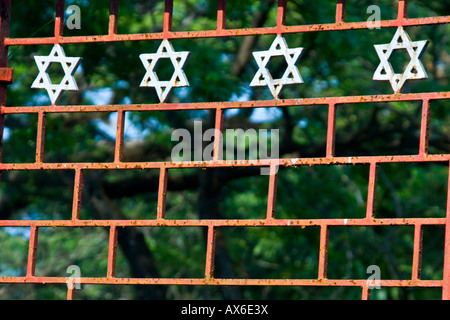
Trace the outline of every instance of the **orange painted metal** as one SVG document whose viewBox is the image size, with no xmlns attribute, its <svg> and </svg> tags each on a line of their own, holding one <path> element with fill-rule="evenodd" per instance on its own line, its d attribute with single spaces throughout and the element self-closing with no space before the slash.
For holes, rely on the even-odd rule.
<svg viewBox="0 0 450 320">
<path fill-rule="evenodd" d="M 14 106 L 6 108 L 6 86 L 12 79 L 12 69 L 8 67 L 8 47 L 23 45 L 133 41 L 188 38 L 228 37 L 255 35 L 334 31 L 368 28 L 366 22 L 345 22 L 345 0 L 337 0 L 335 22 L 327 24 L 285 26 L 286 0 L 278 0 L 276 27 L 233 29 L 226 29 L 226 0 L 218 0 L 217 25 L 216 30 L 172 32 L 173 0 L 165 0 L 163 31 L 159 33 L 131 34 L 117 34 L 118 0 L 110 0 L 110 10 L 108 34 L 77 37 L 67 37 L 63 36 L 64 0 L 56 0 L 54 37 L 38 38 L 9 38 L 10 0 L 0 0 L 0 129 L 3 130 L 4 115 L 30 113 L 38 115 L 36 159 L 34 163 L 0 163 L 0 171 L 17 170 L 72 170 L 74 174 L 74 186 L 72 212 L 72 220 L 0 220 L 0 227 L 27 227 L 31 229 L 26 277 L 0 277 L 0 283 L 67 283 L 68 277 L 41 277 L 35 275 L 36 255 L 39 229 L 43 227 L 109 227 L 108 267 L 106 277 L 82 277 L 79 283 L 129 285 L 133 284 L 152 285 L 163 285 L 262 286 L 266 285 L 283 286 L 348 286 L 361 288 L 361 299 L 370 299 L 370 290 L 365 279 L 327 279 L 327 270 L 329 231 L 333 226 L 414 226 L 414 243 L 411 279 L 397 280 L 381 279 L 379 285 L 389 287 L 442 287 L 442 299 L 450 299 L 450 189 L 448 193 L 447 214 L 445 218 L 376 218 L 373 213 L 376 194 L 377 168 L 380 163 L 419 162 L 439 162 L 450 165 L 450 154 L 428 154 L 428 132 L 430 104 L 434 100 L 450 100 L 450 92 L 436 92 L 366 96 L 354 96 L 255 101 L 187 103 L 133 104 L 125 105 Z M 328 106 L 326 157 L 292 159 L 229 161 L 220 160 L 220 142 L 216 134 L 213 160 L 202 162 L 124 162 L 122 157 L 125 115 L 130 111 L 207 109 L 216 111 L 215 128 L 220 133 L 223 128 L 223 115 L 226 109 L 238 108 L 307 106 L 311 108 L 322 105 Z M 218 228 L 229 227 L 263 227 L 320 227 L 318 277 L 313 279 L 218 279 L 214 277 L 214 263 L 216 232 Z M 272 174 L 269 178 L 267 212 L 265 219 L 201 220 L 165 219 L 165 207 L 169 169 L 201 167 L 249 167 L 269 167 Z M 276 165 L 287 167 L 294 166 L 337 165 L 370 164 L 366 217 L 359 219 L 278 219 L 275 214 L 277 177 Z M 355 103 L 363 105 L 370 102 L 393 102 L 398 101 L 421 101 L 423 106 L 420 135 L 420 145 L 418 154 L 410 155 L 352 157 L 336 157 L 334 149 L 335 142 L 336 108 L 339 104 Z M 115 272 L 118 227 L 145 227 L 149 226 L 168 227 L 199 227 L 207 229 L 205 268 L 205 277 L 192 279 L 174 278 L 117 278 Z M 80 220 L 80 206 L 82 195 L 84 170 L 150 169 L 160 169 L 157 214 L 155 219 L 123 220 Z M 114 162 L 105 163 L 46 163 L 44 159 L 46 114 L 65 112 L 118 112 Z M 445 251 L 443 280 L 423 280 L 420 276 L 423 226 L 438 225 L 445 226 Z M 399 0 L 397 19 L 380 21 L 381 28 L 444 24 L 450 23 L 450 16 L 407 19 L 407 0 Z M 76 290 L 68 288 L 67 299 L 74 299 Z"/>
</svg>

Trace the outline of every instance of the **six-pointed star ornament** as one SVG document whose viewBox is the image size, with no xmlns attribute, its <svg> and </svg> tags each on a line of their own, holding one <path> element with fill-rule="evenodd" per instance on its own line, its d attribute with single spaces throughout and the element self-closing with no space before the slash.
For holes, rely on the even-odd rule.
<svg viewBox="0 0 450 320">
<path fill-rule="evenodd" d="M 46 89 L 52 104 L 55 104 L 62 90 L 75 91 L 79 91 L 73 75 L 80 63 L 81 57 L 66 57 L 64 50 L 59 44 L 55 44 L 51 52 L 48 56 L 35 56 L 34 58 L 39 70 L 39 74 L 34 81 L 31 88 Z M 53 84 L 47 70 L 52 63 L 60 63 L 64 72 L 64 76 L 59 84 Z"/>
<path fill-rule="evenodd" d="M 172 87 L 182 87 L 189 86 L 189 83 L 183 69 L 182 69 L 190 52 L 175 52 L 171 44 L 168 40 L 163 40 L 156 53 L 152 54 L 141 54 L 140 58 L 146 70 L 146 73 L 140 85 L 142 87 L 154 87 L 161 102 L 165 101 Z M 161 58 L 169 58 L 174 66 L 174 73 L 169 81 L 160 81 L 155 71 L 155 68 Z"/>
<path fill-rule="evenodd" d="M 297 60 L 301 57 L 304 48 L 298 47 L 300 48 L 289 49 L 285 40 L 282 36 L 278 35 L 277 36 L 268 51 L 261 51 L 253 52 L 253 55 L 257 63 L 259 68 L 249 86 L 268 86 L 275 99 L 278 99 L 278 95 L 284 85 L 293 84 L 299 84 L 304 82 L 296 65 Z M 275 56 L 284 56 L 287 64 L 287 67 L 283 75 L 280 79 L 273 79 L 272 76 L 267 68 L 270 58 Z"/>
<path fill-rule="evenodd" d="M 428 43 L 428 40 L 418 41 L 412 41 L 402 26 L 398 28 L 391 42 L 387 44 L 374 45 L 377 53 L 380 59 L 380 63 L 373 76 L 373 80 L 389 80 L 393 89 L 396 93 L 400 92 L 406 81 L 410 79 L 424 79 L 428 78 L 427 74 L 420 60 L 419 60 Z M 410 61 L 402 74 L 395 73 L 389 61 L 388 61 L 394 50 L 405 50 L 409 53 Z"/>
</svg>

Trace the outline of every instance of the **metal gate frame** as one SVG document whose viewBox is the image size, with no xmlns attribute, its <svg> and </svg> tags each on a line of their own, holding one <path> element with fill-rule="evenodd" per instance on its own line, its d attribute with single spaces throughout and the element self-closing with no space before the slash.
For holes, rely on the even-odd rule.
<svg viewBox="0 0 450 320">
<path fill-rule="evenodd" d="M 21 45 L 112 42 L 192 38 L 229 37 L 252 35 L 280 34 L 339 30 L 368 29 L 366 22 L 345 22 L 345 0 L 337 0 L 335 23 L 322 24 L 285 26 L 286 0 L 278 0 L 276 27 L 237 29 L 227 29 L 225 25 L 226 0 L 218 0 L 217 30 L 171 32 L 173 0 L 165 0 L 163 31 L 159 33 L 117 34 L 118 0 L 110 0 L 109 30 L 107 35 L 79 36 L 64 37 L 63 33 L 64 11 L 65 0 L 56 0 L 56 14 L 53 37 L 31 38 L 9 38 L 11 0 L 0 0 L 0 132 L 3 132 L 5 114 L 38 114 L 36 159 L 34 163 L 9 164 L 0 162 L 0 171 L 17 170 L 72 170 L 75 176 L 73 196 L 72 219 L 39 221 L 23 220 L 0 220 L 0 227 L 27 227 L 31 228 L 26 277 L 0 277 L 0 283 L 51 283 L 66 284 L 68 277 L 41 277 L 35 275 L 38 229 L 44 227 L 93 227 L 100 226 L 109 228 L 108 267 L 106 277 L 82 277 L 81 284 L 100 284 L 186 285 L 291 286 L 344 286 L 361 288 L 361 299 L 370 299 L 370 290 L 365 279 L 327 279 L 327 254 L 329 228 L 335 226 L 394 226 L 405 225 L 414 226 L 414 242 L 411 280 L 379 280 L 382 287 L 442 287 L 442 299 L 450 299 L 450 190 L 447 191 L 446 218 L 421 218 L 387 219 L 374 217 L 374 202 L 376 191 L 377 167 L 382 163 L 421 162 L 450 163 L 450 154 L 428 154 L 428 142 L 430 105 L 433 100 L 450 100 L 450 92 L 440 92 L 298 99 L 234 102 L 119 105 L 18 106 L 6 107 L 6 86 L 12 82 L 12 69 L 8 67 L 8 47 Z M 136 111 L 208 109 L 215 110 L 215 129 L 222 131 L 224 110 L 235 108 L 263 108 L 288 106 L 328 106 L 326 156 L 319 158 L 297 159 L 278 159 L 277 164 L 287 167 L 309 165 L 370 164 L 366 217 L 361 219 L 277 219 L 274 214 L 277 176 L 274 160 L 252 160 L 231 162 L 219 160 L 220 135 L 215 138 L 214 160 L 200 164 L 193 162 L 174 163 L 168 162 L 147 162 L 131 163 L 122 161 L 125 112 Z M 231 226 L 239 227 L 266 226 L 306 227 L 313 226 L 320 227 L 320 247 L 317 279 L 218 279 L 213 277 L 215 242 L 215 233 L 218 228 Z M 168 170 L 172 168 L 206 167 L 244 167 L 249 166 L 270 167 L 273 174 L 269 177 L 267 212 L 266 219 L 238 220 L 165 220 L 165 207 Z M 205 277 L 196 279 L 148 278 L 119 278 L 115 276 L 115 265 L 117 245 L 117 231 L 119 227 L 136 227 L 140 226 L 195 226 L 208 228 L 205 271 Z M 335 137 L 336 105 L 349 103 L 360 104 L 375 102 L 395 102 L 399 101 L 421 101 L 422 107 L 419 153 L 414 155 L 394 156 L 338 157 L 334 154 Z M 156 220 L 83 220 L 79 218 L 83 175 L 83 171 L 101 169 L 160 169 L 157 214 Z M 43 160 L 45 137 L 45 118 L 48 113 L 93 112 L 118 112 L 114 163 L 47 163 Z M 425 224 L 445 226 L 445 243 L 443 280 L 422 280 L 420 276 L 422 248 L 422 228 Z M 407 17 L 407 0 L 399 0 L 397 19 L 379 21 L 382 28 L 414 26 L 450 23 L 450 16 L 431 17 L 411 19 Z M 74 299 L 74 289 L 68 286 L 67 299 Z"/>
</svg>

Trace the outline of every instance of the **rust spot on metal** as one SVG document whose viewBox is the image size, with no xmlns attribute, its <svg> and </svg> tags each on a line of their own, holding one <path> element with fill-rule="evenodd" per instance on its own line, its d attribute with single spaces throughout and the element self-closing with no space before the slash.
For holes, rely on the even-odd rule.
<svg viewBox="0 0 450 320">
<path fill-rule="evenodd" d="M 11 84 L 13 81 L 13 68 L 3 67 L 4 68 L 0 68 L 0 82 L 4 82 L 7 84 Z"/>
</svg>

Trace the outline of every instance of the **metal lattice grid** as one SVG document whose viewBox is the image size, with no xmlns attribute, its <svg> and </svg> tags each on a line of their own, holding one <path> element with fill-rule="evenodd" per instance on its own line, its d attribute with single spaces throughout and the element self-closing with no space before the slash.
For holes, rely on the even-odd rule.
<svg viewBox="0 0 450 320">
<path fill-rule="evenodd" d="M 227 29 L 225 25 L 226 10 L 226 0 L 218 0 L 217 25 L 216 30 L 171 32 L 173 0 L 165 0 L 163 31 L 158 33 L 132 34 L 117 34 L 118 0 L 110 0 L 109 33 L 104 35 L 64 37 L 63 32 L 64 0 L 56 0 L 56 14 L 53 37 L 31 38 L 9 38 L 10 0 L 1 0 L 0 5 L 1 14 L 0 29 L 0 39 L 2 51 L 0 55 L 0 97 L 1 129 L 3 129 L 5 114 L 34 114 L 38 116 L 36 157 L 34 163 L 0 163 L 0 171 L 21 170 L 66 170 L 74 172 L 74 182 L 72 216 L 70 220 L 35 221 L 31 220 L 0 220 L 0 227 L 30 227 L 30 232 L 27 271 L 24 277 L 0 277 L 0 283 L 66 283 L 68 277 L 40 277 L 35 275 L 37 242 L 39 229 L 45 227 L 109 227 L 109 238 L 107 274 L 103 277 L 83 277 L 80 283 L 89 284 L 193 285 L 286 286 L 344 286 L 361 288 L 361 299 L 369 299 L 370 292 L 365 279 L 327 279 L 327 253 L 330 227 L 339 226 L 395 226 L 406 225 L 414 227 L 414 243 L 411 280 L 381 280 L 380 285 L 386 287 L 442 287 L 442 299 L 450 299 L 450 190 L 447 196 L 446 218 L 375 218 L 374 213 L 374 202 L 376 190 L 377 168 L 381 163 L 438 162 L 448 165 L 450 161 L 450 154 L 428 154 L 428 132 L 430 105 L 434 100 L 449 100 L 450 92 L 440 92 L 360 96 L 233 102 L 211 102 L 203 103 L 79 106 L 75 105 L 27 106 L 6 107 L 6 86 L 12 82 L 12 69 L 8 67 L 8 48 L 21 45 L 53 45 L 134 41 L 165 40 L 185 38 L 211 38 L 253 35 L 279 35 L 293 33 L 337 31 L 368 28 L 366 22 L 345 22 L 345 0 L 336 0 L 335 23 L 323 24 L 285 26 L 286 0 L 278 0 L 276 27 L 236 29 Z M 328 107 L 328 119 L 325 157 L 302 159 L 281 159 L 276 161 L 281 167 L 350 164 L 366 164 L 370 166 L 366 215 L 363 219 L 277 219 L 274 214 L 277 179 L 275 160 L 249 160 L 230 163 L 219 159 L 220 136 L 215 139 L 214 159 L 205 163 L 185 162 L 176 164 L 169 162 L 149 162 L 131 163 L 122 161 L 125 113 L 131 111 L 180 110 L 207 109 L 215 111 L 215 129 L 222 132 L 224 113 L 227 109 L 240 108 L 261 108 L 320 105 Z M 312 279 L 218 279 L 213 277 L 216 229 L 224 227 L 252 227 L 257 226 L 320 227 L 320 244 L 317 277 Z M 213 168 L 258 166 L 271 168 L 272 172 L 269 179 L 266 217 L 262 219 L 238 220 L 165 220 L 165 210 L 168 170 L 174 168 L 191 168 L 205 166 Z M 192 226 L 207 228 L 206 260 L 204 277 L 192 279 L 119 278 L 115 276 L 118 227 L 141 227 L 145 226 L 176 227 Z M 395 156 L 336 157 L 334 153 L 336 117 L 336 107 L 341 104 L 360 104 L 376 102 L 396 102 L 401 101 L 420 101 L 422 105 L 419 154 Z M 101 169 L 113 170 L 122 169 L 160 169 L 157 216 L 155 220 L 80 220 L 80 206 L 83 184 L 83 171 Z M 44 163 L 45 122 L 46 115 L 51 113 L 84 112 L 118 112 L 114 161 L 106 163 Z M 445 226 L 445 243 L 443 280 L 424 280 L 420 279 L 421 237 L 422 228 L 429 225 Z M 406 0 L 398 0 L 398 19 L 380 21 L 380 27 L 385 28 L 430 25 L 450 23 L 450 16 L 419 18 L 407 18 Z M 68 288 L 67 299 L 74 299 L 74 289 Z"/>
</svg>

